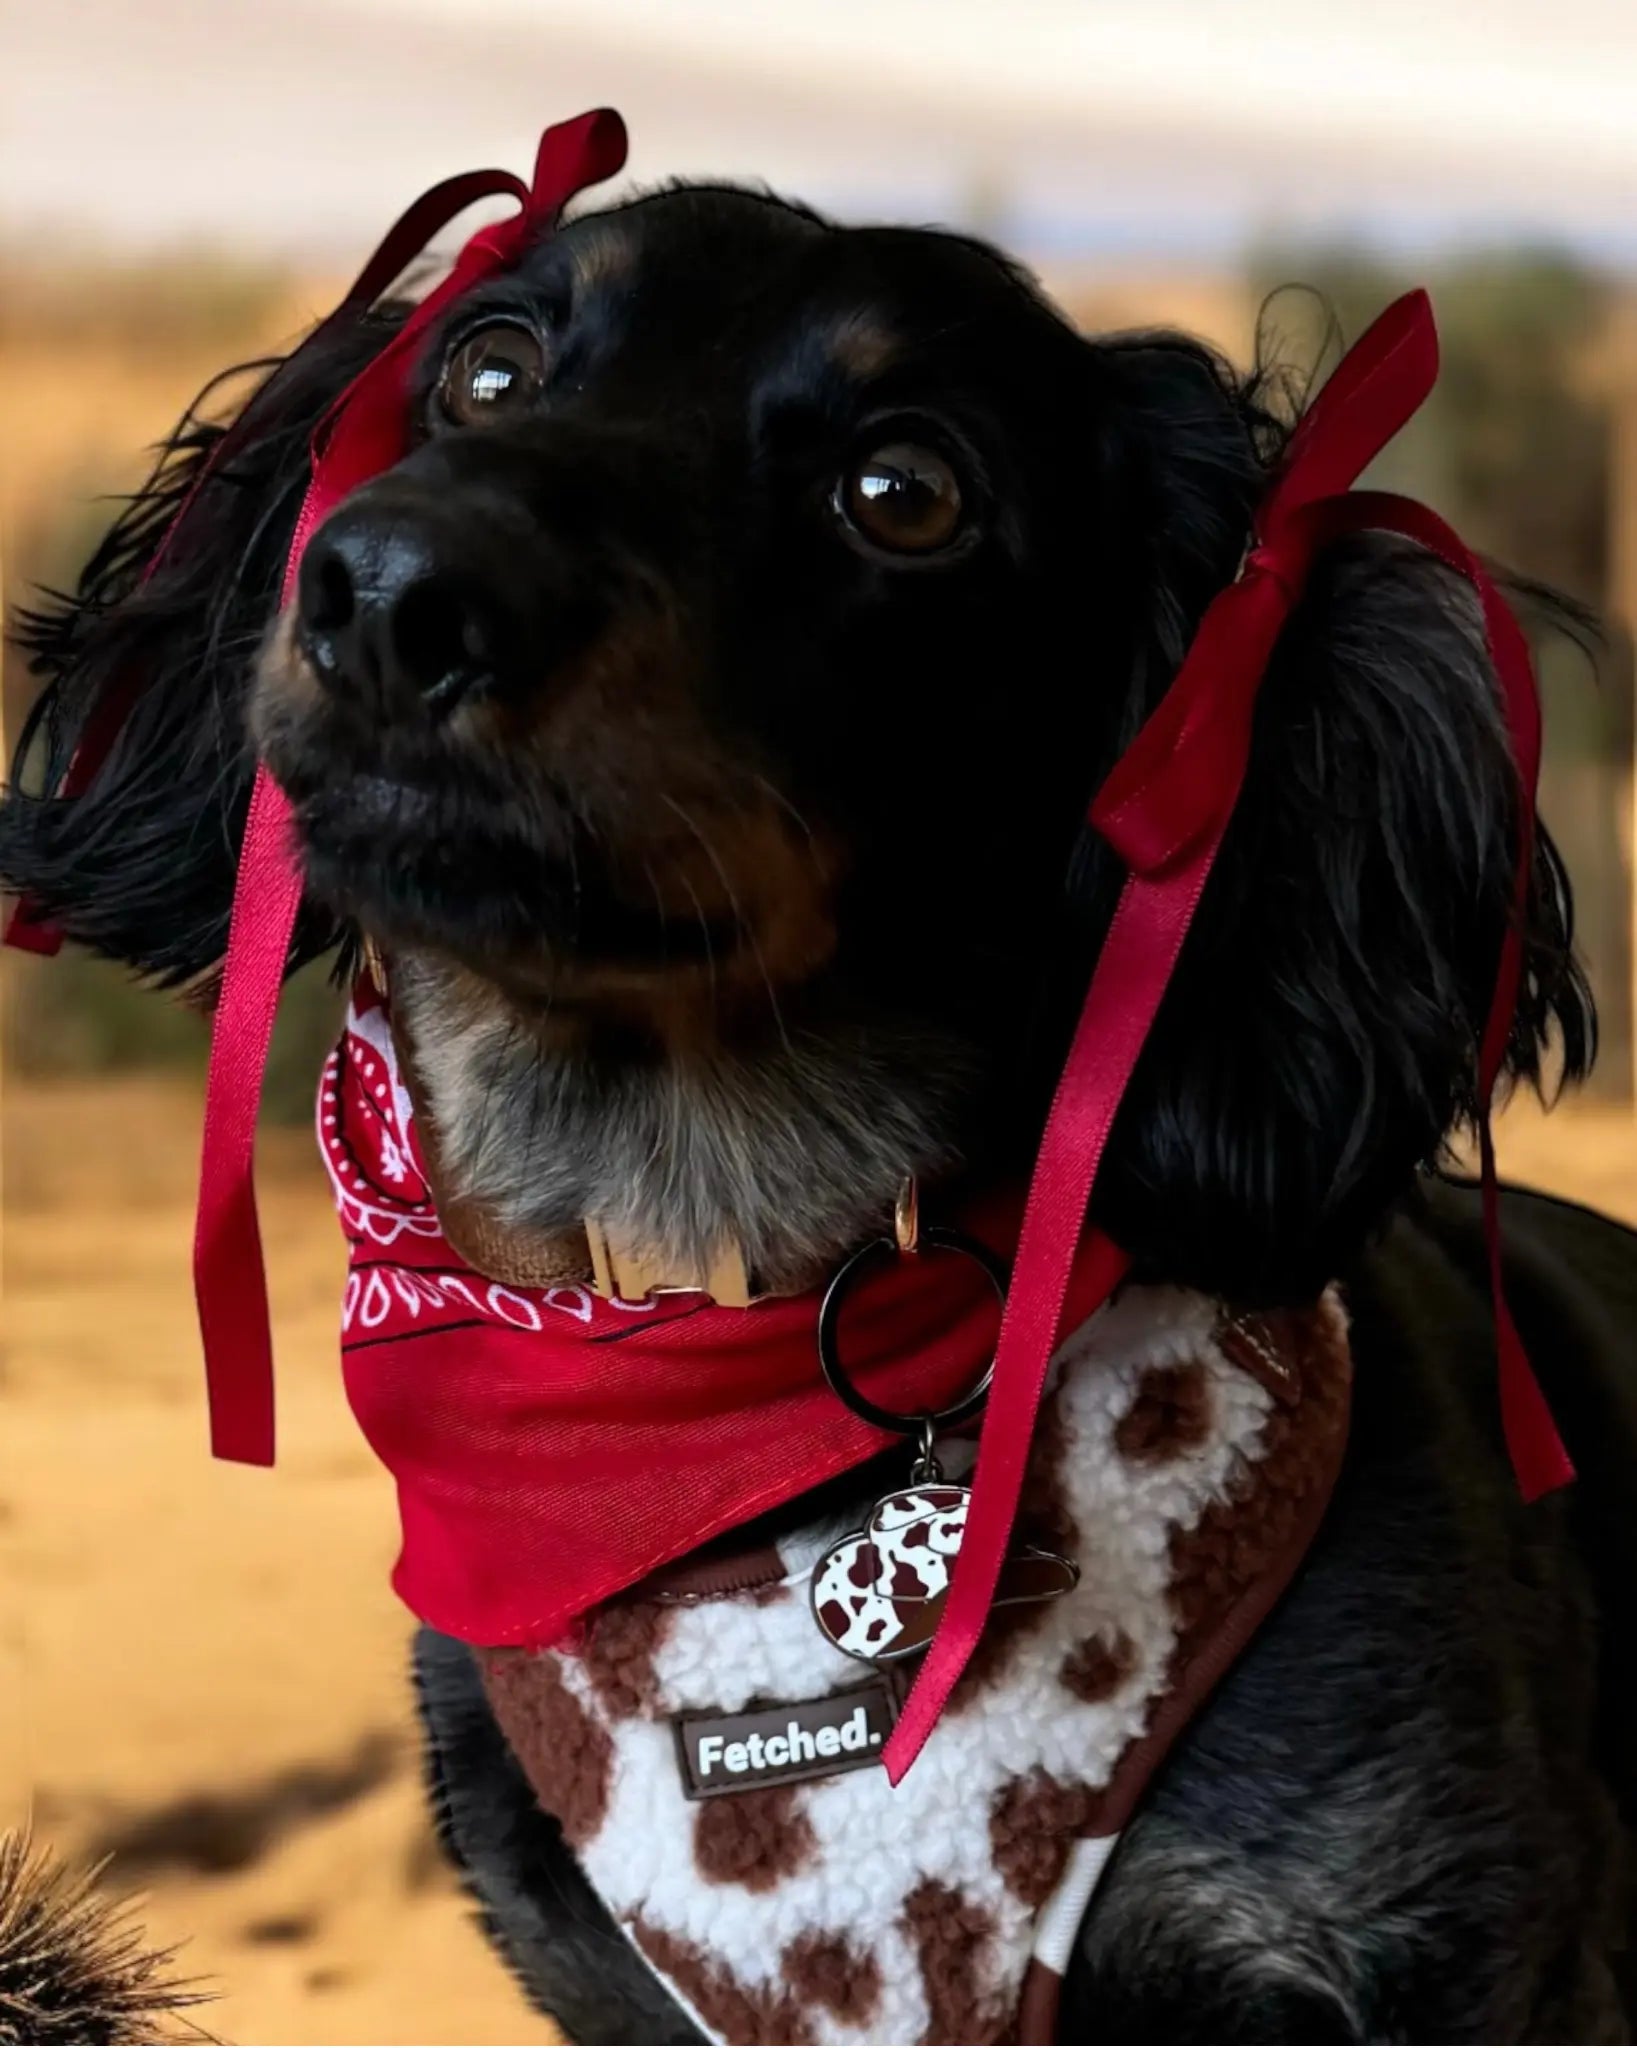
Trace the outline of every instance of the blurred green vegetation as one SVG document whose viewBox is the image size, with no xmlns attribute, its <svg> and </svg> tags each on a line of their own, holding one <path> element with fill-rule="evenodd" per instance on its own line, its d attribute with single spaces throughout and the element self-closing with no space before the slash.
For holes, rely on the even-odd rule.
<svg viewBox="0 0 1637 2048">
<path fill-rule="evenodd" d="M 287 268 L 200 249 L 115 260 L 92 253 L 49 258 L 0 245 L 0 347 L 95 343 L 134 363 L 167 359 L 179 348 L 221 348 L 224 364 L 247 339 L 267 337 L 288 298 L 291 280 Z"/>
<path fill-rule="evenodd" d="M 1370 472 L 1370 483 L 1423 498 L 1446 515 L 1471 544 L 1509 569 L 1558 588 L 1600 614 L 1607 637 L 1594 662 L 1562 635 L 1548 635 L 1536 645 L 1546 738 L 1540 805 L 1574 883 L 1578 944 L 1598 998 L 1602 1029 L 1594 1093 L 1625 1094 L 1632 1076 L 1632 878 L 1621 808 L 1635 746 L 1632 622 L 1607 616 L 1615 434 L 1597 366 L 1612 311 L 1607 283 L 1551 249 L 1476 254 L 1416 274 L 1355 248 L 1263 250 L 1251 267 L 1263 304 L 1259 339 L 1264 360 L 1292 366 L 1298 385 L 1320 379 L 1388 302 L 1419 282 L 1431 290 L 1440 333 L 1442 374 L 1426 406 Z"/>
<path fill-rule="evenodd" d="M 49 1077 L 127 1073 L 202 1075 L 208 1051 L 209 1020 L 177 996 L 143 987 L 121 968 L 65 950 L 56 960 L 11 954 L 0 965 L 0 988 L 4 994 L 5 1058 L 12 1071 Z M 273 1123 L 298 1124 L 310 1118 L 321 1062 L 339 1032 L 345 997 L 329 980 L 323 963 L 315 963 L 290 980 L 280 1003 L 263 1090 L 263 1115 Z"/>
<path fill-rule="evenodd" d="M 1431 290 L 1440 334 L 1441 372 L 1431 399 L 1368 474 L 1371 484 L 1421 497 L 1452 521 L 1470 544 L 1512 570 L 1554 586 L 1600 614 L 1607 603 L 1613 444 L 1608 406 L 1592 368 L 1611 310 L 1605 282 L 1551 249 L 1479 254 L 1412 272 L 1364 251 L 1332 246 L 1260 251 L 1250 272 L 1263 302 L 1259 342 L 1268 361 L 1291 366 L 1299 383 L 1321 378 L 1387 303 L 1419 282 Z M 1632 745 L 1632 701 L 1627 640 L 1616 630 L 1598 667 L 1599 687 L 1588 687 L 1587 664 L 1560 649 L 1542 653 L 1542 685 L 1555 754 L 1628 761 Z"/>
<path fill-rule="evenodd" d="M 0 248 L 0 373 L 22 361 L 37 382 L 40 362 L 60 350 L 61 367 L 38 397 L 46 430 L 25 473 L 15 459 L 6 496 L 5 565 L 8 602 L 26 602 L 42 587 L 68 587 L 119 508 L 117 490 L 135 484 L 147 467 L 147 452 L 215 368 L 265 354 L 283 340 L 297 293 L 289 270 L 195 251 L 114 263 L 91 256 L 44 259 Z M 51 1074 L 202 1070 L 208 1044 L 206 1021 L 178 999 L 143 988 L 117 967 L 66 952 L 54 961 L 10 953 L 0 960 L 0 1014 L 6 1059 L 20 1072 Z M 318 1066 L 339 1022 L 340 998 L 318 969 L 294 980 L 281 1006 L 264 1093 L 265 1112 L 277 1120 L 300 1121 L 309 1115 Z M 13 715 L 28 701 L 33 686 L 8 646 L 4 666 L 5 703 Z M 30 387 L 6 394 L 19 404 L 25 430 L 42 423 Z"/>
</svg>

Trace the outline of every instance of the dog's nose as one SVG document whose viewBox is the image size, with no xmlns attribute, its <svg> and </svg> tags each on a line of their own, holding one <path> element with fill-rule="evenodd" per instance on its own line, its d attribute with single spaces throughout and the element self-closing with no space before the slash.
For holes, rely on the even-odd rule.
<svg viewBox="0 0 1637 2048">
<path fill-rule="evenodd" d="M 452 566 L 427 520 L 379 507 L 342 508 L 325 523 L 303 554 L 298 583 L 298 623 L 301 640 L 323 684 L 339 693 L 355 694 L 383 713 L 419 703 L 442 715 L 470 691 L 495 681 L 504 633 L 497 602 L 470 570 Z"/>
</svg>

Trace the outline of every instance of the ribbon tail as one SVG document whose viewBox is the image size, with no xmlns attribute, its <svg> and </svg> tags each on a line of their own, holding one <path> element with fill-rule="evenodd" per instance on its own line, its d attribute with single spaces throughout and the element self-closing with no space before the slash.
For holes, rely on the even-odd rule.
<svg viewBox="0 0 1637 2048">
<path fill-rule="evenodd" d="M 65 936 L 60 926 L 50 919 L 32 899 L 23 896 L 14 904 L 0 943 L 15 950 L 45 957 L 55 957 L 61 950 Z"/>
<path fill-rule="evenodd" d="M 1351 348 L 1319 392 L 1296 429 L 1286 453 L 1283 471 L 1259 514 L 1258 527 L 1264 539 L 1272 539 L 1295 513 L 1348 490 L 1367 466 L 1414 415 L 1436 384 L 1439 365 L 1437 331 L 1428 294 L 1417 288 L 1388 306 Z"/>
<path fill-rule="evenodd" d="M 1000 1433 L 987 1423 L 981 1439 L 966 1532 L 957 1557 L 946 1610 L 881 1758 L 890 1784 L 896 1787 L 918 1757 L 967 1666 L 989 1616 L 1010 1541 L 1048 1367 L 1057 1340 L 1064 1286 L 1049 1283 L 1042 1294 L 1024 1289 L 1028 1307 L 1015 1326 L 1018 1338 L 1005 1353 L 1006 1425 Z M 1085 1312 L 1088 1317 L 1111 1296 L 1129 1267 L 1129 1256 L 1101 1231 L 1091 1236 Z M 1036 1245 L 1043 1262 L 1066 1252 L 1071 1261 L 1079 1238 L 1079 1221 L 1065 1229 L 1061 1218 L 1037 1227 Z M 1003 1357 L 997 1352 L 994 1387 L 1002 1386 Z"/>
<path fill-rule="evenodd" d="M 259 1464 L 273 1463 L 275 1432 L 272 1342 L 254 1183 L 255 1128 L 270 1039 L 303 890 L 292 843 L 290 805 L 265 770 L 258 769 L 241 848 L 209 1066 L 194 1254 L 195 1290 L 204 1349 L 213 1451 L 218 1457 Z M 565 202 L 585 185 L 614 174 L 625 160 L 626 132 L 617 113 L 601 109 L 546 130 L 531 189 L 505 171 L 474 172 L 446 180 L 412 204 L 374 254 L 330 321 L 342 319 L 376 299 L 440 226 L 477 199 L 504 194 L 520 201 L 519 214 L 470 238 L 446 279 L 428 295 L 328 411 L 313 435 L 311 474 L 287 555 L 282 603 L 293 601 L 302 551 L 317 524 L 348 492 L 395 461 L 403 451 L 405 380 L 411 355 L 431 322 L 478 279 L 515 260 L 529 234 L 549 230 Z"/>
<path fill-rule="evenodd" d="M 272 1340 L 254 1184 L 255 1131 L 269 1044 L 302 890 L 290 843 L 288 801 L 264 770 L 257 771 L 232 910 L 221 997 L 213 1020 L 194 1249 L 195 1291 L 204 1349 L 213 1454 L 220 1458 L 265 1466 L 274 1462 L 275 1434 Z"/>
<path fill-rule="evenodd" d="M 894 1785 L 914 1762 L 969 1661 L 986 1621 L 1014 1523 L 1050 1359 L 1058 1339 L 1069 1276 L 1108 1135 L 1175 965 L 1225 830 L 1225 817 L 1186 862 L 1162 878 L 1129 878 L 1101 951 L 1045 1129 L 1027 1203 L 997 1348 L 988 1411 L 981 1433 L 968 1519 L 944 1616 L 882 1758 Z M 1127 1269 L 1127 1254 L 1096 1230 L 1091 1245 L 1103 1285 L 1086 1312 L 1107 1298 Z"/>
<path fill-rule="evenodd" d="M 538 147 L 527 208 L 531 222 L 537 229 L 554 227 L 563 207 L 583 189 L 606 181 L 623 169 L 629 148 L 625 123 L 616 111 L 605 106 L 545 129 Z"/>
<path fill-rule="evenodd" d="M 1499 1185 L 1487 1104 L 1480 1114 L 1481 1205 L 1496 1334 L 1501 1422 L 1509 1456 L 1522 1499 L 1528 1504 L 1574 1480 L 1576 1473 L 1514 1320 L 1505 1289 L 1499 1216 Z"/>
<path fill-rule="evenodd" d="M 1416 501 L 1390 493 L 1358 491 L 1309 509 L 1317 538 L 1327 541 L 1360 530 L 1391 531 L 1428 550 L 1470 583 L 1480 599 L 1487 647 L 1493 664 L 1517 783 L 1516 845 L 1510 923 L 1502 942 L 1492 995 L 1479 1046 L 1477 1084 L 1481 1211 L 1496 1334 L 1500 1410 L 1504 1436 L 1521 1495 L 1528 1503 L 1574 1479 L 1575 1471 L 1529 1359 L 1506 1298 L 1499 1215 L 1499 1185 L 1491 1125 L 1491 1104 L 1505 1061 L 1523 970 L 1523 944 L 1534 856 L 1534 823 L 1542 737 L 1539 699 L 1528 641 L 1509 604 L 1481 561 L 1440 516 Z"/>
</svg>

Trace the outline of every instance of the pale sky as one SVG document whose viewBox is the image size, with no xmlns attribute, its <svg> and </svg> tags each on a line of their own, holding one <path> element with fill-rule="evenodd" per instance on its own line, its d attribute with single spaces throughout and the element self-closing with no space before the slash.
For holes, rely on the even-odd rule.
<svg viewBox="0 0 1637 2048">
<path fill-rule="evenodd" d="M 1637 273 L 1637 4 L 1626 0 L 1151 0 L 312 0 L 0 0 L 0 203 L 8 232 L 153 244 L 193 237 L 337 258 L 354 256 L 418 188 L 451 170 L 498 160 L 523 169 L 541 123 L 605 100 L 627 113 L 637 180 L 694 172 L 758 177 L 844 213 L 980 221 L 1030 254 L 1223 261 L 1265 231 L 1350 233 L 1420 250 L 1458 241 L 1551 237 Z"/>
</svg>

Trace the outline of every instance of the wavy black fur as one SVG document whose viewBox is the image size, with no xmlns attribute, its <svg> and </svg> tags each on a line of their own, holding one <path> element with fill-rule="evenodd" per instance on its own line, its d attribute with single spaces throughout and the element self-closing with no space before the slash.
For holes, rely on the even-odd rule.
<svg viewBox="0 0 1637 2048">
<path fill-rule="evenodd" d="M 209 975 L 224 953 L 232 883 L 255 762 L 242 715 L 249 678 L 276 604 L 290 538 L 308 480 L 308 441 L 323 410 L 378 348 L 400 315 L 388 310 L 282 359 L 264 359 L 225 371 L 206 386 L 159 450 L 154 468 L 91 556 L 72 592 L 49 591 L 15 616 L 11 635 L 42 684 L 19 733 L 11 784 L 0 807 L 0 877 L 64 927 L 67 937 L 168 987 Z M 57 795 L 83 736 L 121 704 L 115 739 L 100 770 L 79 797 Z M 314 905 L 300 919 L 291 969 L 340 942 L 335 919 Z M 220 396 L 249 377 L 256 385 L 230 424 L 214 416 Z"/>
</svg>

